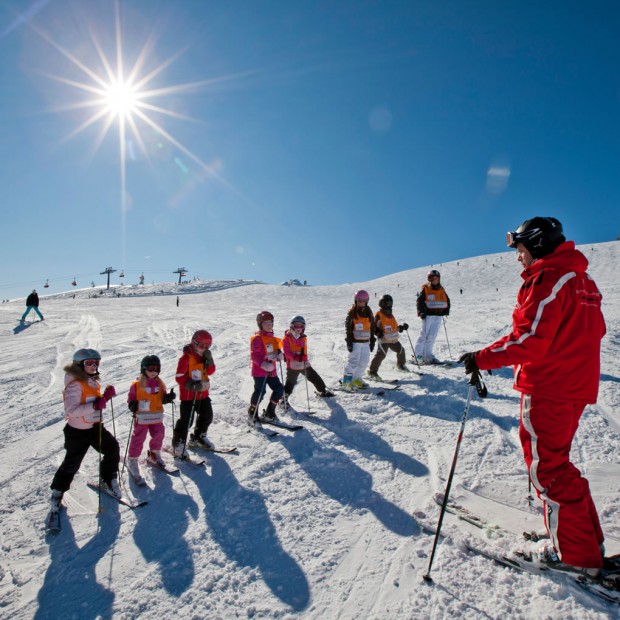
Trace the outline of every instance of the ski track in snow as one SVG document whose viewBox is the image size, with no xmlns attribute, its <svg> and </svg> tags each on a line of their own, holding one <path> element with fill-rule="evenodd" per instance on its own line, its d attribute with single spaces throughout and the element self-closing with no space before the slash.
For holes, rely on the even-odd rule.
<svg viewBox="0 0 620 620">
<path fill-rule="evenodd" d="M 433 540 L 419 525 L 435 527 L 439 510 L 432 497 L 444 491 L 468 390 L 462 367 L 422 367 L 423 376 L 397 374 L 392 351 L 381 367 L 383 377 L 401 379 L 401 389 L 378 396 L 338 392 L 334 399 L 319 399 L 301 377 L 290 401 L 295 409 L 317 411 L 315 416 L 281 414 L 305 427 L 294 433 L 283 429 L 271 440 L 249 430 L 245 419 L 253 384 L 249 371 L 249 341 L 258 311 L 268 309 L 275 314 L 276 334 L 281 337 L 292 315 L 306 316 L 310 359 L 329 387 L 338 383 L 346 357 L 343 323 L 355 289 L 369 289 L 373 311 L 385 291 L 393 295 L 397 320 L 409 322 L 411 341 L 418 339 L 414 300 L 428 268 L 419 268 L 364 283 L 318 287 L 283 287 L 237 281 L 125 287 L 120 297 L 90 296 L 90 290 L 41 299 L 45 321 L 18 326 L 24 301 L 0 305 L 0 465 L 0 545 L 0 610 L 10 618 L 135 618 L 139 617 L 290 618 L 600 618 L 618 617 L 618 608 L 594 599 L 578 588 L 497 567 L 448 538 L 440 542 L 433 566 L 434 586 L 423 584 Z M 217 444 L 238 446 L 234 454 L 196 453 L 206 464 L 204 468 L 176 462 L 181 472 L 175 477 L 142 464 L 147 487 L 137 487 L 125 474 L 125 493 L 149 504 L 132 511 L 103 495 L 98 514 L 98 495 L 85 485 L 97 476 L 98 455 L 90 450 L 64 501 L 60 534 L 44 535 L 51 479 L 63 456 L 63 369 L 77 348 L 92 347 L 102 352 L 101 383 L 115 385 L 118 395 L 105 412 L 106 428 L 115 430 L 124 455 L 130 424 L 125 398 L 144 355 L 156 353 L 162 360 L 162 379 L 173 388 L 177 359 L 196 328 L 211 331 L 216 371 L 210 382 L 215 419 L 209 433 Z M 540 502 L 527 502 L 528 489 L 518 436 L 518 402 L 509 368 L 487 377 L 489 399 L 472 399 L 451 498 L 514 533 L 515 548 L 524 529 L 542 529 Z M 585 247 L 592 273 L 603 293 L 608 333 L 604 340 L 599 404 L 586 408 L 571 456 L 588 477 L 606 534 L 608 553 L 620 553 L 620 468 L 617 457 L 620 434 L 620 286 L 616 285 L 620 242 Z M 451 345 L 440 330 L 435 353 L 444 360 L 481 347 L 506 333 L 520 278 L 514 254 L 506 253 L 438 265 L 454 307 L 446 323 Z M 166 441 L 172 434 L 172 407 L 166 407 Z M 449 513 L 443 521 L 447 532 L 456 531 L 457 521 Z M 480 531 L 458 524 L 458 531 L 480 537 Z M 401 341 L 411 359 L 411 346 L 405 334 Z"/>
</svg>

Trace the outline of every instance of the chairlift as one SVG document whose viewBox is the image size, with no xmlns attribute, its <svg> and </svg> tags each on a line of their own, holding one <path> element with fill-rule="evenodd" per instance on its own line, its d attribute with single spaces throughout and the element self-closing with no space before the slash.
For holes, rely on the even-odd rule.
<svg viewBox="0 0 620 620">
<path fill-rule="evenodd" d="M 186 277 L 187 274 L 185 272 L 181 272 L 180 277 Z"/>
<path fill-rule="evenodd" d="M 124 278 L 125 276 L 124 271 L 123 269 L 119 275 L 120 278 Z"/>
<path fill-rule="evenodd" d="M 49 282 L 47 279 L 45 285 L 44 283 L 44 288 L 49 288 Z"/>
<path fill-rule="evenodd" d="M 76 286 L 77 284 L 75 277 L 74 278 L 72 282 L 71 281 L 72 286 Z"/>
</svg>

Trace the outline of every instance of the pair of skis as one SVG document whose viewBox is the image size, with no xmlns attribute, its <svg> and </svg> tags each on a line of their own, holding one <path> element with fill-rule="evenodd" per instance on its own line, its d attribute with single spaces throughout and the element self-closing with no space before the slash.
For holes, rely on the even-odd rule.
<svg viewBox="0 0 620 620">
<path fill-rule="evenodd" d="M 149 502 L 145 500 L 141 501 L 131 498 L 119 497 L 114 494 L 105 486 L 100 486 L 98 482 L 93 482 L 89 481 L 85 484 L 92 490 L 103 493 L 114 499 L 119 503 L 133 510 L 145 506 Z M 51 534 L 58 534 L 61 530 L 61 512 L 63 509 L 62 505 L 56 510 L 51 510 L 46 518 L 45 529 L 46 533 Z"/>
<path fill-rule="evenodd" d="M 421 367 L 426 366 L 440 366 L 450 368 L 456 366 L 456 362 L 449 360 L 439 360 L 431 362 L 421 362 L 420 365 Z M 411 359 L 408 363 L 417 364 L 416 359 Z"/>
<path fill-rule="evenodd" d="M 338 391 L 351 394 L 359 393 L 361 394 L 379 396 L 384 396 L 387 392 L 400 390 L 401 386 L 392 382 L 381 382 L 386 385 L 376 388 L 372 386 L 364 387 L 355 387 L 352 389 L 346 389 L 341 381 L 339 381 L 339 385 L 331 389 Z"/>
<path fill-rule="evenodd" d="M 277 421 L 262 417 L 258 417 L 253 424 L 249 422 L 250 429 L 266 437 L 274 437 L 280 434 L 279 432 L 270 428 L 265 428 L 264 424 L 293 432 L 305 429 L 302 425 L 296 424 L 291 424 L 278 419 Z"/>
<path fill-rule="evenodd" d="M 604 559 L 604 568 L 603 575 L 597 578 L 581 573 L 554 568 L 551 564 L 542 563 L 535 560 L 531 553 L 525 552 L 516 552 L 512 555 L 508 555 L 478 544 L 464 536 L 462 542 L 468 551 L 511 569 L 530 574 L 545 576 L 556 580 L 567 581 L 576 585 L 590 594 L 602 600 L 620 605 L 620 556 L 613 556 Z M 512 537 L 512 533 L 493 523 L 456 503 L 449 501 L 446 505 L 446 511 L 455 516 L 457 521 L 462 521 L 483 530 L 488 537 Z M 524 540 L 537 540 L 540 536 L 533 532 L 523 532 Z M 443 496 L 439 494 L 434 497 L 434 501 L 440 505 L 443 503 Z M 430 533 L 435 534 L 433 528 L 423 525 L 424 529 Z"/>
</svg>

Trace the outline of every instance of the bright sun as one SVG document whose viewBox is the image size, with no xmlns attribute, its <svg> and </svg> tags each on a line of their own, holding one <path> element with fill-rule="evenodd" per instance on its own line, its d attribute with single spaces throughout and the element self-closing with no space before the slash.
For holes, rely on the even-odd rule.
<svg viewBox="0 0 620 620">
<path fill-rule="evenodd" d="M 82 98 L 65 106 L 64 110 L 91 110 L 91 114 L 67 136 L 66 141 L 96 124 L 100 126 L 93 146 L 93 153 L 97 151 L 109 131 L 115 126 L 118 131 L 118 146 L 120 170 L 120 200 L 121 204 L 123 263 L 125 263 L 126 241 L 126 214 L 127 208 L 126 163 L 129 143 L 136 144 L 145 157 L 149 159 L 149 146 L 143 138 L 144 130 L 151 136 L 156 135 L 158 141 L 169 143 L 198 165 L 202 171 L 232 191 L 248 203 L 253 204 L 218 173 L 217 169 L 203 161 L 164 127 L 164 117 L 180 120 L 194 120 L 174 110 L 157 105 L 158 100 L 167 96 L 199 91 L 217 81 L 237 79 L 243 74 L 176 85 L 156 85 L 161 73 L 185 52 L 185 47 L 153 68 L 147 69 L 154 47 L 154 39 L 149 37 L 133 62 L 127 63 L 124 57 L 121 29 L 120 0 L 114 0 L 115 26 L 115 38 L 114 53 L 108 56 L 99 41 L 89 29 L 89 35 L 100 62 L 89 64 L 58 43 L 42 29 L 30 24 L 37 33 L 83 74 L 82 79 L 70 78 L 60 75 L 48 75 L 47 77 L 76 89 L 82 93 Z"/>
<path fill-rule="evenodd" d="M 137 111 L 139 99 L 139 93 L 134 87 L 126 83 L 112 83 L 106 88 L 104 96 L 105 106 L 110 113 L 115 116 L 121 116 L 126 118 Z"/>
</svg>

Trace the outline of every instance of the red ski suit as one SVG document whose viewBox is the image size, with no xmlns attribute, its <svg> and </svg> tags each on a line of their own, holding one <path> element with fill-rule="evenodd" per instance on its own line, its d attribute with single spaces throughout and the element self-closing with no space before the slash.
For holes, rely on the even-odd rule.
<svg viewBox="0 0 620 620">
<path fill-rule="evenodd" d="M 587 481 L 569 460 L 571 444 L 585 406 L 596 402 L 600 376 L 600 341 L 607 331 L 601 309 L 601 295 L 595 283 L 586 272 L 588 261 L 571 240 L 561 244 L 554 252 L 535 261 L 522 272 L 523 284 L 518 294 L 511 333 L 475 354 L 479 369 L 491 369 L 514 365 L 514 388 L 521 393 L 521 409 L 520 438 L 531 481 L 545 505 L 545 523 L 561 560 L 570 565 L 582 567 L 599 567 L 603 564 L 599 546 L 604 539 Z"/>
</svg>

